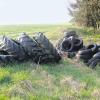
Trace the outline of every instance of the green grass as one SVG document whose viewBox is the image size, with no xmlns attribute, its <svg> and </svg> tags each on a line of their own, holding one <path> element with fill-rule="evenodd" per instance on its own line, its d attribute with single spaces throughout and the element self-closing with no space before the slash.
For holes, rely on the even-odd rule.
<svg viewBox="0 0 100 100">
<path fill-rule="evenodd" d="M 99 65 L 96 70 L 93 70 L 87 67 L 81 62 L 80 63 L 74 60 L 72 61 L 68 59 L 64 59 L 58 64 L 49 64 L 37 65 L 30 61 L 25 62 L 21 63 L 16 63 L 3 66 L 4 65 L 0 65 L 0 100 L 99 100 L 100 96 L 100 70 Z M 93 42 L 95 42 L 100 43 L 100 41 L 97 40 L 100 36 L 100 34 L 97 34 L 93 35 L 92 30 L 71 25 L 17 25 L 13 26 L 0 26 L 0 34 L 2 35 L 6 35 L 12 38 L 16 39 L 19 35 L 20 32 L 25 32 L 29 33 L 30 37 L 36 35 L 34 34 L 40 31 L 46 33 L 44 33 L 50 40 L 52 42 L 55 44 L 62 36 L 63 38 L 63 31 L 68 29 L 72 30 L 76 30 L 80 36 L 80 37 L 84 38 L 85 43 L 89 43 L 90 41 L 89 42 L 90 37 L 93 38 Z"/>
</svg>

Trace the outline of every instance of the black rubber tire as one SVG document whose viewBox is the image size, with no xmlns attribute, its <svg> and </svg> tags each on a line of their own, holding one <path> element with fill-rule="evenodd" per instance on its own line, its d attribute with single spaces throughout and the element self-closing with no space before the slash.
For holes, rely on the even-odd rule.
<svg viewBox="0 0 100 100">
<path fill-rule="evenodd" d="M 78 53 L 78 54 L 83 55 L 88 55 L 93 56 L 96 52 L 97 54 L 98 48 L 96 44 L 92 44 L 88 46 L 87 46 L 86 50 L 80 50 Z"/>
<path fill-rule="evenodd" d="M 83 40 L 81 39 L 75 39 L 75 46 L 78 47 L 83 46 Z"/>
<path fill-rule="evenodd" d="M 98 45 L 98 52 L 100 52 L 100 45 Z"/>
<path fill-rule="evenodd" d="M 92 45 L 88 45 L 87 48 L 87 49 L 91 49 L 94 54 L 98 52 L 98 48 L 97 44 L 90 44 Z"/>
<path fill-rule="evenodd" d="M 70 35 L 66 36 L 65 37 L 59 41 L 59 44 L 57 46 L 58 51 L 73 52 L 77 51 L 83 47 L 83 40 L 79 39 L 76 37 L 70 34 Z M 65 47 L 62 47 L 64 44 L 65 41 L 67 41 L 67 40 L 70 41 L 70 44 L 74 46 L 71 48 L 71 50 L 66 50 L 67 47 L 68 45 L 66 45 Z M 70 49 L 69 47 L 68 49 Z M 69 41 L 68 44 L 69 44 Z M 66 43 L 67 44 L 67 43 Z M 65 47 L 66 47 L 66 48 Z"/>
<path fill-rule="evenodd" d="M 76 58 L 79 60 L 81 60 L 85 62 L 86 64 L 89 60 L 90 59 L 92 58 L 88 55 L 78 55 L 77 53 Z"/>
<path fill-rule="evenodd" d="M 82 50 L 78 51 L 78 54 L 81 55 L 87 55 L 91 56 L 93 53 L 91 49 L 84 49 L 86 50 Z"/>
<path fill-rule="evenodd" d="M 70 52 L 73 51 L 74 44 L 73 43 L 73 42 L 67 39 L 65 40 L 61 43 L 61 50 L 66 52 Z"/>
<path fill-rule="evenodd" d="M 97 53 L 92 56 L 94 57 L 98 57 L 99 56 L 100 58 L 100 52 Z"/>
<path fill-rule="evenodd" d="M 83 40 L 81 39 L 77 39 L 77 37 L 74 41 L 74 50 L 78 50 L 77 51 L 83 48 Z"/>
<path fill-rule="evenodd" d="M 96 60 L 92 61 L 90 65 L 89 64 L 90 68 L 94 69 L 99 63 L 100 65 L 100 59 L 94 59 Z"/>
<path fill-rule="evenodd" d="M 88 66 L 96 59 L 100 59 L 100 55 L 98 53 L 94 55 L 93 58 L 92 58 L 88 61 L 87 66 Z"/>
<path fill-rule="evenodd" d="M 100 48 L 98 48 L 98 52 L 100 52 Z"/>
<path fill-rule="evenodd" d="M 66 32 L 64 33 L 64 37 L 70 38 L 68 37 L 72 36 L 78 38 L 78 36 L 76 32 L 77 31 L 68 31 L 70 32 Z"/>
</svg>

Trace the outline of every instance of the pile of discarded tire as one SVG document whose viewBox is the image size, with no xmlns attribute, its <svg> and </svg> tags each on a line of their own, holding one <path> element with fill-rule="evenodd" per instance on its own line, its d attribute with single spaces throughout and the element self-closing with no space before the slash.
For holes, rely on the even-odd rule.
<svg viewBox="0 0 100 100">
<path fill-rule="evenodd" d="M 69 31 L 71 32 L 66 32 L 63 38 L 58 42 L 57 47 L 56 47 L 60 55 L 61 55 L 66 52 L 67 53 L 67 57 L 69 58 L 73 58 L 74 57 L 79 60 L 81 60 L 88 66 L 92 68 L 96 68 L 97 65 L 100 65 L 100 45 L 95 44 L 91 44 L 87 46 L 86 47 L 83 43 L 83 40 L 79 38 L 76 32 L 74 31 Z"/>
<path fill-rule="evenodd" d="M 61 58 L 57 51 L 50 42 L 43 34 L 43 33 L 40 32 L 36 34 L 38 35 L 32 38 L 30 37 L 25 33 L 22 33 L 18 38 L 17 40 L 14 40 L 5 36 L 1 37 L 0 40 L 0 63 L 10 63 L 18 61 L 19 62 L 25 61 L 30 59 L 36 63 L 40 64 L 43 63 L 56 62 L 56 63 L 60 61 L 61 59 Z"/>
</svg>

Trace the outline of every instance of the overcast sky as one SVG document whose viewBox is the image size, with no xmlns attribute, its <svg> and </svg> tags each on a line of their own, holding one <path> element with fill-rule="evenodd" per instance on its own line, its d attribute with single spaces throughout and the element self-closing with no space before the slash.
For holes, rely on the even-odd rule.
<svg viewBox="0 0 100 100">
<path fill-rule="evenodd" d="M 69 2 L 73 2 L 75 0 L 0 0 L 0 24 L 52 24 L 63 23 L 68 22 L 71 18 L 68 14 L 67 8 L 69 4 Z"/>
</svg>

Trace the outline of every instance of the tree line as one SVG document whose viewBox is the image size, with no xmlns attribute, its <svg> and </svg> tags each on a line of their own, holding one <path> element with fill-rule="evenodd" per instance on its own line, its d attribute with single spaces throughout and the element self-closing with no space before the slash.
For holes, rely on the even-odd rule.
<svg viewBox="0 0 100 100">
<path fill-rule="evenodd" d="M 100 0 L 76 0 L 76 2 L 75 3 L 71 3 L 70 5 L 70 9 L 69 7 L 68 9 L 70 13 L 70 15 L 74 18 L 72 20 L 78 24 L 84 26 L 89 27 L 93 27 L 94 29 L 94 33 L 96 29 L 97 30 L 100 29 Z"/>
</svg>

